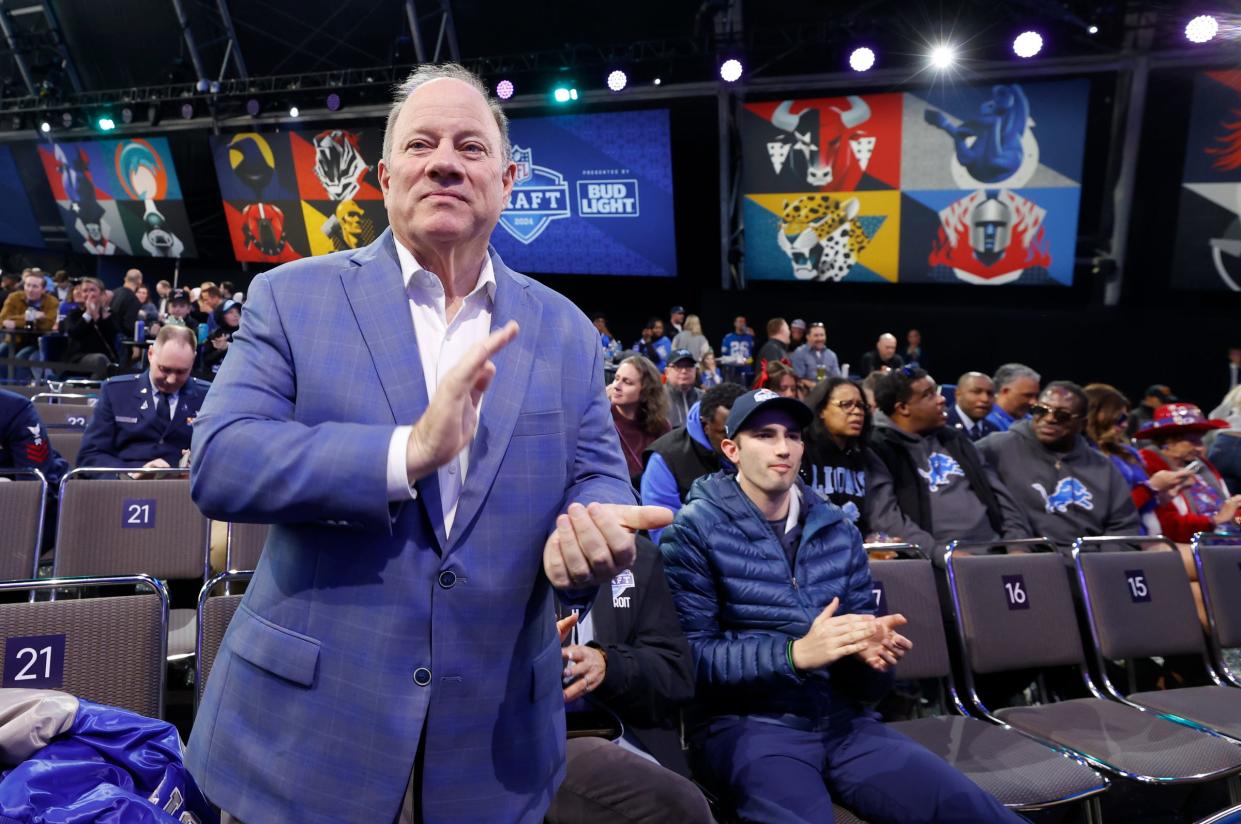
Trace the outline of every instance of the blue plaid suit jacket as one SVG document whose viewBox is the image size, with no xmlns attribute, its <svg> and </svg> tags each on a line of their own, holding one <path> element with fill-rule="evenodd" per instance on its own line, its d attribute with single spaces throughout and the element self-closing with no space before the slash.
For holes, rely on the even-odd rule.
<svg viewBox="0 0 1241 824">
<path fill-rule="evenodd" d="M 422 806 L 425 821 L 540 821 L 564 773 L 564 717 L 551 587 L 542 572 L 541 549 L 557 515 L 573 501 L 630 503 L 634 500 L 602 385 L 601 351 L 592 324 L 566 298 L 508 269 L 492 251 L 496 280 L 493 325 L 518 320 L 521 334 L 495 358 L 497 376 L 486 394 L 452 533 L 445 535 L 435 472 L 418 483 L 415 501 L 388 504 L 385 455 L 394 425 L 416 422 L 427 406 L 426 387 L 391 231 L 366 248 L 287 264 L 254 279 L 240 332 L 194 425 L 192 491 L 198 506 L 211 518 L 274 524 L 252 583 L 222 643 L 189 744 L 188 764 L 207 797 L 245 822 L 390 822 L 397 816 L 418 747 L 425 746 Z"/>
</svg>

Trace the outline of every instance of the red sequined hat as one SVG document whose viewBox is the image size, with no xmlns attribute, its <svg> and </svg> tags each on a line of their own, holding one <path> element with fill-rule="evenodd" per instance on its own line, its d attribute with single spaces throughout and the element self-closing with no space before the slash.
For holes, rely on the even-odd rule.
<svg viewBox="0 0 1241 824">
<path fill-rule="evenodd" d="M 1228 422 L 1220 419 L 1207 419 L 1197 405 L 1184 403 L 1172 403 L 1158 407 L 1151 422 L 1144 426 L 1135 434 L 1138 439 L 1146 439 L 1156 434 L 1191 432 L 1206 432 L 1212 430 L 1229 428 Z"/>
</svg>

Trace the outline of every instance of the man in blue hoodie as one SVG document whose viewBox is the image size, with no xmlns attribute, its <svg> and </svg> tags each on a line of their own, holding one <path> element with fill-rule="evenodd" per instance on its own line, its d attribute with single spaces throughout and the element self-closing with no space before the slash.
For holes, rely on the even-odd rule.
<svg viewBox="0 0 1241 824">
<path fill-rule="evenodd" d="M 899 614 L 875 618 L 868 563 L 859 532 L 838 508 L 819 499 L 797 478 L 802 454 L 801 430 L 811 423 L 811 411 L 802 403 L 762 388 L 739 397 L 728 416 L 722 452 L 737 468 L 736 476 L 720 472 L 696 480 L 685 505 L 661 537 L 667 576 L 681 623 L 694 655 L 698 696 L 697 715 L 686 720 L 705 775 L 744 821 L 758 822 L 831 822 L 833 797 L 870 822 L 1014 822 L 1023 820 L 935 755 L 884 724 L 862 704 L 878 700 L 892 684 L 891 668 L 912 645 L 895 630 L 906 621 Z"/>
</svg>

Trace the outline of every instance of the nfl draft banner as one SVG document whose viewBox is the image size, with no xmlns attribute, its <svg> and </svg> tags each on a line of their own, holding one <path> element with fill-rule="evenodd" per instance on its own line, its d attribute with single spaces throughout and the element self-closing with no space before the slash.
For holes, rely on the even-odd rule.
<svg viewBox="0 0 1241 824">
<path fill-rule="evenodd" d="M 669 119 L 667 109 L 628 112 L 517 119 L 510 121 L 510 134 L 517 171 L 513 190 L 491 242 L 509 266 L 519 271 L 541 273 L 659 276 L 675 276 L 676 266 Z"/>
<path fill-rule="evenodd" d="M 377 164 L 382 152 L 382 129 L 356 129 L 334 128 L 318 131 L 268 133 L 248 132 L 212 137 L 212 151 L 234 254 L 238 261 L 274 263 L 366 246 L 389 225 L 377 178 Z"/>
<path fill-rule="evenodd" d="M 167 139 L 158 137 L 74 142 L 47 141 L 36 148 L 65 226 L 71 246 L 75 252 L 99 255 L 125 255 L 177 258 L 195 256 L 190 226 Z"/>
<path fill-rule="evenodd" d="M 836 282 L 1069 285 L 1072 280 L 1089 84 L 1083 81 L 940 88 L 931 91 L 746 103 L 741 115 L 746 279 Z"/>
<path fill-rule="evenodd" d="M 1241 129 L 1241 70 L 1200 73 L 1196 78 L 1177 224 L 1177 237 L 1174 249 L 1172 286 L 1185 289 L 1241 291 Z"/>
</svg>

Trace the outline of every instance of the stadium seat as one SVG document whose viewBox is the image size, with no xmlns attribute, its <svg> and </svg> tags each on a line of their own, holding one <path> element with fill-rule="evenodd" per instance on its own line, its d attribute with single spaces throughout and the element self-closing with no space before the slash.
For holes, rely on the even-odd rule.
<svg viewBox="0 0 1241 824">
<path fill-rule="evenodd" d="M 252 573 L 248 572 L 225 572 L 211 578 L 203 587 L 199 595 L 197 612 L 195 702 L 196 710 L 227 628 L 243 596 L 239 595 L 210 595 L 219 585 L 248 580 Z"/>
<path fill-rule="evenodd" d="M 84 435 L 84 430 L 79 428 L 48 427 L 47 432 L 52 446 L 69 464 L 71 468 L 76 467 L 77 458 Z"/>
<path fill-rule="evenodd" d="M 94 407 L 80 404 L 62 403 L 45 403 L 35 399 L 33 406 L 41 421 L 49 428 L 69 428 L 84 429 L 93 415 Z"/>
<path fill-rule="evenodd" d="M 42 473 L 35 469 L 0 469 L 0 478 L 15 479 L 11 482 L 0 482 L 0 524 L 4 525 L 0 533 L 0 581 L 37 577 L 36 561 L 42 542 L 48 490 L 48 484 Z"/>
<path fill-rule="evenodd" d="M 947 551 L 944 557 L 962 653 L 968 698 L 980 714 L 1042 742 L 1068 750 L 1108 773 L 1145 783 L 1178 784 L 1218 780 L 1241 772 L 1241 748 L 1199 729 L 1102 698 L 1082 698 L 1041 705 L 991 709 L 985 705 L 975 689 L 974 674 L 1060 666 L 1075 667 L 1094 696 L 1100 694 L 1083 668 L 1085 661 L 1072 594 L 1062 555 L 1042 554 L 973 556 Z"/>
<path fill-rule="evenodd" d="M 1206 647 L 1181 554 L 1174 552 L 1144 553 L 1139 559 L 1128 553 L 1082 553 L 1080 545 L 1073 548 L 1073 559 L 1087 612 L 1092 644 L 1104 692 L 1117 701 L 1190 721 L 1241 742 L 1241 690 L 1219 685 L 1124 693 L 1111 682 L 1105 667 L 1105 659 L 1114 661 L 1161 656 L 1186 655 L 1199 656 L 1216 682 L 1220 682 L 1206 658 Z"/>
<path fill-rule="evenodd" d="M 164 580 L 181 579 L 204 580 L 207 574 L 207 522 L 190 498 L 188 479 L 181 477 L 146 480 L 88 478 L 92 475 L 116 475 L 117 469 L 74 469 L 61 481 L 60 510 L 53 574 L 57 576 L 145 574 Z M 175 609 L 171 613 L 169 649 L 173 658 L 190 655 L 194 647 L 194 609 Z M 179 474 L 179 469 L 155 470 L 155 474 Z"/>
<path fill-rule="evenodd" d="M 39 393 L 46 392 L 48 387 L 44 384 L 38 384 L 32 385 L 25 383 L 13 383 L 0 381 L 0 388 L 20 395 L 29 399 Z"/>
<path fill-rule="evenodd" d="M 80 598 L 0 604 L 0 682 L 20 687 L 58 689 L 91 701 L 121 707 L 148 717 L 162 718 L 168 610 L 168 595 L 162 583 L 146 575 L 87 578 L 26 580 L 0 582 L 0 591 L 76 590 L 116 586 L 141 587 L 154 594 Z"/>
<path fill-rule="evenodd" d="M 1211 646 L 1217 670 L 1228 683 L 1241 688 L 1241 672 L 1232 669 L 1223 651 L 1241 648 L 1241 599 L 1236 596 L 1241 590 L 1241 544 L 1210 543 L 1212 537 L 1199 534 L 1194 537 L 1192 548 L 1209 625 Z"/>
<path fill-rule="evenodd" d="M 955 714 L 888 723 L 945 760 L 1007 806 L 1025 811 L 1085 800 L 1088 817 L 1099 818 L 1096 796 L 1108 788 L 1107 780 L 1061 748 L 1051 748 L 1009 730 L 973 718 Z M 899 630 L 913 642 L 913 647 L 894 669 L 897 680 L 934 679 L 948 683 L 948 693 L 959 706 L 960 702 L 951 674 L 951 666 L 932 563 L 928 560 L 891 560 L 870 562 L 878 614 L 902 613 L 909 623 Z"/>
<path fill-rule="evenodd" d="M 78 406 L 93 406 L 98 402 L 97 384 L 94 388 L 94 392 L 90 386 L 71 386 L 66 382 L 51 382 L 44 391 L 32 395 L 31 400 L 35 403 L 64 404 Z"/>
<path fill-rule="evenodd" d="M 268 524 L 228 523 L 227 566 L 228 570 L 252 570 L 256 568 L 270 528 Z"/>
</svg>

